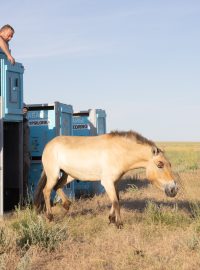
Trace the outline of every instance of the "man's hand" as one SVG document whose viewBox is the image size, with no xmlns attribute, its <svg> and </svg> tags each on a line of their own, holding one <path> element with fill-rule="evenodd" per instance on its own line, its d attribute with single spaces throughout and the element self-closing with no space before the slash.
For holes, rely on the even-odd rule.
<svg viewBox="0 0 200 270">
<path fill-rule="evenodd" d="M 15 63 L 15 59 L 10 55 L 8 55 L 7 58 L 10 62 L 13 66 Z"/>
</svg>

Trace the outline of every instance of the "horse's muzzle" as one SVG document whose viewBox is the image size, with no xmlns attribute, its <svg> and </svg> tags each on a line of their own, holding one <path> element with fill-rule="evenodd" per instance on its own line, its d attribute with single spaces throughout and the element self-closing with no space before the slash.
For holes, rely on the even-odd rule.
<svg viewBox="0 0 200 270">
<path fill-rule="evenodd" d="M 174 183 L 167 184 L 165 187 L 165 194 L 169 197 L 175 197 L 178 191 L 178 187 L 176 183 L 177 182 L 172 182 Z"/>
</svg>

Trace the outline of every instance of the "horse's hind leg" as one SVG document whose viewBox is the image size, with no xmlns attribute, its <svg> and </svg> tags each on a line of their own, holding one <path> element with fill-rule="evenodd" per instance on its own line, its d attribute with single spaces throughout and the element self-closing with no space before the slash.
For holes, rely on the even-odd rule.
<svg viewBox="0 0 200 270">
<path fill-rule="evenodd" d="M 47 218 L 51 221 L 53 218 L 52 212 L 51 208 L 50 199 L 51 192 L 56 182 L 57 181 L 53 179 L 49 179 L 51 180 L 50 182 L 48 177 L 47 180 L 47 182 L 45 188 L 43 189 L 44 199 L 45 199 L 46 211 Z"/>
<path fill-rule="evenodd" d="M 71 201 L 68 199 L 66 195 L 62 189 L 65 184 L 67 183 L 68 176 L 64 171 L 63 174 L 54 188 L 54 189 L 59 197 L 61 198 L 62 202 L 62 206 L 67 210 L 69 210 L 70 204 L 71 206 Z"/>
</svg>

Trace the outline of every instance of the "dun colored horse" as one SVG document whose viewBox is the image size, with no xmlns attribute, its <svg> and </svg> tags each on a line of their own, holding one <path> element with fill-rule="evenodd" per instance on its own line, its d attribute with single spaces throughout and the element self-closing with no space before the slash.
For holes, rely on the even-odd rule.
<svg viewBox="0 0 200 270">
<path fill-rule="evenodd" d="M 42 200 L 46 205 L 47 216 L 50 221 L 53 217 L 50 202 L 50 195 L 53 188 L 62 200 L 62 204 L 65 209 L 69 209 L 71 203 L 62 189 L 64 185 L 69 183 L 75 179 L 91 181 L 100 180 L 106 191 L 111 201 L 112 205 L 109 215 L 110 222 L 114 223 L 120 228 L 122 224 L 120 213 L 119 198 L 116 188 L 117 182 L 127 171 L 138 168 L 146 168 L 146 173 L 147 179 L 153 183 L 159 188 L 165 192 L 167 196 L 172 197 L 176 196 L 178 190 L 177 185 L 174 179 L 170 163 L 159 148 L 154 143 L 135 132 L 131 131 L 127 132 L 112 132 L 107 134 L 91 137 L 63 136 L 59 136 L 50 141 L 45 147 L 42 157 L 43 171 L 36 190 L 34 201 L 36 207 L 40 212 L 42 205 Z M 59 178 L 60 172 L 62 172 L 62 177 Z"/>
</svg>

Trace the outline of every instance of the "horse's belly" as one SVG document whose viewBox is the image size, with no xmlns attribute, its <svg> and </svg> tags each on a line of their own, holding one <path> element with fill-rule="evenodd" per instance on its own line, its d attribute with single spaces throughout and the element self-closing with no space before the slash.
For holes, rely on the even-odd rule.
<svg viewBox="0 0 200 270">
<path fill-rule="evenodd" d="M 101 170 L 100 166 L 97 166 L 97 164 L 93 164 L 93 166 L 89 166 L 83 162 L 84 163 L 70 164 L 65 164 L 64 168 L 63 169 L 65 172 L 74 178 L 81 180 L 92 181 L 96 180 L 100 180 L 101 176 Z"/>
<path fill-rule="evenodd" d="M 87 153 L 78 149 L 78 151 L 72 150 L 65 151 L 63 154 L 59 156 L 60 162 L 61 165 L 63 170 L 74 178 L 81 180 L 89 180 L 93 181 L 94 180 L 98 180 L 101 178 L 102 166 L 102 160 L 99 154 L 100 153 L 90 152 L 92 153 Z"/>
<path fill-rule="evenodd" d="M 96 180 L 100 180 L 101 176 L 100 178 L 100 173 L 97 171 L 83 169 L 85 170 L 80 169 L 82 168 L 68 168 L 67 171 L 68 174 L 74 178 L 81 180 L 92 181 Z"/>
</svg>

